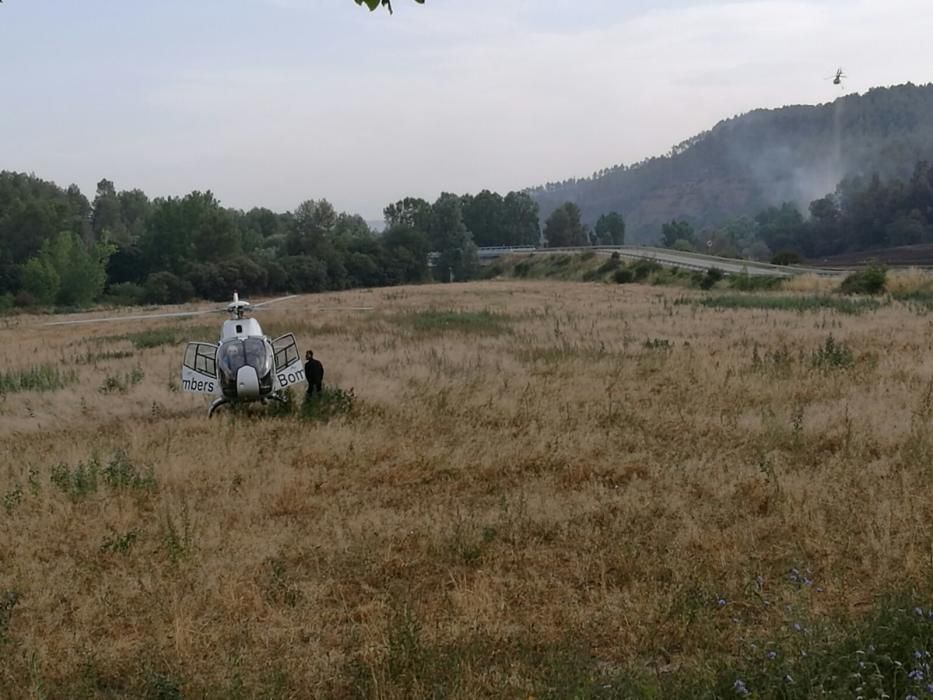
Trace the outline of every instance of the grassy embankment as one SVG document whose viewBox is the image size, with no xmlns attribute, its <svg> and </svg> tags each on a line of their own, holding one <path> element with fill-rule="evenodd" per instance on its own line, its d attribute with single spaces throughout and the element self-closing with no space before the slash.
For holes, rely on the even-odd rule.
<svg viewBox="0 0 933 700">
<path fill-rule="evenodd" d="M 895 301 L 905 302 L 927 309 L 933 309 L 933 275 L 927 270 L 904 268 L 893 270 L 870 266 L 851 276 L 822 277 L 810 274 L 787 278 L 741 274 L 727 275 L 715 269 L 704 272 L 667 267 L 648 259 L 629 261 L 593 251 L 580 253 L 561 253 L 512 256 L 495 261 L 484 268 L 484 277 L 488 279 L 527 279 L 596 282 L 615 284 L 643 284 L 722 292 L 708 298 L 704 303 L 710 306 L 760 308 L 784 308 L 801 310 L 805 307 L 821 308 L 873 305 Z M 839 299 L 837 295 L 887 295 L 880 301 Z M 766 295 L 751 293 L 774 292 Z"/>
</svg>

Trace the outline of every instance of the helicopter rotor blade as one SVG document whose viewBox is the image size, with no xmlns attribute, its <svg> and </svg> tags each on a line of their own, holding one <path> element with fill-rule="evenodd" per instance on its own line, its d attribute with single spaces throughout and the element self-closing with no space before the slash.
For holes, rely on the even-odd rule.
<svg viewBox="0 0 933 700">
<path fill-rule="evenodd" d="M 132 315 L 56 321 L 44 323 L 45 326 L 88 325 L 92 324 L 155 319 L 184 318 L 217 313 L 225 313 L 230 310 L 225 307 L 216 307 L 216 308 L 193 311 L 145 314 Z M 254 304 L 248 304 L 248 309 L 256 309 L 293 299 L 300 295 L 290 295 Z M 331 310 L 364 311 L 373 310 L 374 307 L 358 306 L 331 306 L 327 307 L 317 307 L 317 310 Z"/>
<path fill-rule="evenodd" d="M 198 311 L 147 314 L 124 316 L 59 321 L 49 322 L 43 325 L 50 326 L 83 325 L 90 324 L 140 320 L 190 317 L 215 313 L 225 312 L 225 309 L 210 309 Z"/>
<path fill-rule="evenodd" d="M 315 311 L 339 310 L 350 311 L 369 311 L 375 309 L 375 307 L 367 306 L 327 306 L 325 307 L 315 307 Z"/>
<path fill-rule="evenodd" d="M 373 310 L 375 307 L 365 306 L 351 306 L 335 305 L 324 307 L 317 306 L 313 308 L 318 311 L 327 310 L 343 310 L 354 311 Z M 255 304 L 251 304 L 251 309 L 259 308 L 296 298 L 301 295 L 289 295 L 287 296 L 278 298 L 262 302 Z"/>
<path fill-rule="evenodd" d="M 299 295 L 289 295 L 287 296 L 281 297 L 274 299 L 269 300 L 255 304 L 249 304 L 252 309 L 259 308 L 270 305 L 289 300 L 297 297 Z"/>
</svg>

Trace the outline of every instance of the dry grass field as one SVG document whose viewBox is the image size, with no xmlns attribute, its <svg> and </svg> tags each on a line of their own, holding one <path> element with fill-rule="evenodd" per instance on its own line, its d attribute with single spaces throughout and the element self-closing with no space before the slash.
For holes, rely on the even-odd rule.
<svg viewBox="0 0 933 700">
<path fill-rule="evenodd" d="M 352 410 L 327 422 L 256 411 L 224 412 L 208 421 L 205 400 L 178 392 L 182 342 L 214 339 L 223 317 L 48 328 L 38 316 L 6 319 L 0 331 L 0 697 L 666 697 L 811 696 L 821 669 L 806 665 L 807 654 L 853 671 L 834 675 L 838 697 L 871 696 L 874 682 L 895 698 L 925 687 L 907 663 L 933 650 L 925 611 L 883 606 L 890 595 L 929 601 L 933 576 L 933 316 L 895 302 L 847 313 L 838 310 L 724 309 L 695 305 L 702 293 L 634 285 L 501 281 L 304 296 L 258 315 L 268 333 L 291 331 L 326 364 L 328 384 L 355 392 Z M 907 657 L 861 663 L 857 624 L 875 615 L 881 621 L 867 633 L 887 634 Z M 317 306 L 374 305 L 372 312 L 314 311 Z"/>
</svg>

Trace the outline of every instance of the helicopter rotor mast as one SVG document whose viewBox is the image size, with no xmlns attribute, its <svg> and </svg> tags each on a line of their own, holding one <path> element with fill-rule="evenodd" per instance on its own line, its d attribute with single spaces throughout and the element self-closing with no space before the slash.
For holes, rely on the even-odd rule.
<svg viewBox="0 0 933 700">
<path fill-rule="evenodd" d="M 233 300 L 227 307 L 227 311 L 231 314 L 231 318 L 237 320 L 242 320 L 244 317 L 244 313 L 251 308 L 251 304 L 247 301 L 240 301 L 237 291 L 233 291 Z"/>
</svg>

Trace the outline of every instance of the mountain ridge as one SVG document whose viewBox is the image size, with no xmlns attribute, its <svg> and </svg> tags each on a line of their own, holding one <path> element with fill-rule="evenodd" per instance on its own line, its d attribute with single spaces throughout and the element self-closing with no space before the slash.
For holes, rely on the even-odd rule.
<svg viewBox="0 0 933 700">
<path fill-rule="evenodd" d="M 647 159 L 631 166 L 615 166 L 598 171 L 593 177 L 548 184 L 527 190 L 540 205 L 543 218 L 567 200 L 580 205 L 585 222 L 591 224 L 602 214 L 616 210 L 625 217 L 632 242 L 654 241 L 662 224 L 675 218 L 687 220 L 696 228 L 713 227 L 728 219 L 754 215 L 766 207 L 792 201 L 804 212 L 811 201 L 834 191 L 843 177 L 878 174 L 884 179 L 908 179 L 917 161 L 933 159 L 933 82 L 922 85 L 906 84 L 842 96 L 830 102 L 757 109 L 722 120 L 712 127 L 673 147 L 667 154 Z"/>
</svg>

